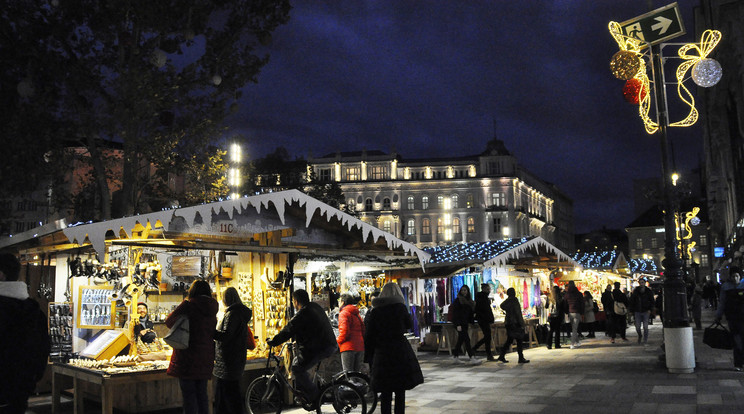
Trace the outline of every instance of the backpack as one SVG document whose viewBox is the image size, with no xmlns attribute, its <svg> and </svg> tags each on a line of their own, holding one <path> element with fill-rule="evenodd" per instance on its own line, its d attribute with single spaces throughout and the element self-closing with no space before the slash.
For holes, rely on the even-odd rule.
<svg viewBox="0 0 744 414">
<path fill-rule="evenodd" d="M 615 314 L 623 316 L 627 314 L 627 308 L 625 304 L 621 302 L 617 301 L 615 301 L 613 306 Z"/>
</svg>

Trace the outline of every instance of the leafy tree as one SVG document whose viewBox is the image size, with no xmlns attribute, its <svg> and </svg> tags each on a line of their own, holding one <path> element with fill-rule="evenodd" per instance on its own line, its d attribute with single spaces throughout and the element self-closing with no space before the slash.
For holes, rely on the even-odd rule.
<svg viewBox="0 0 744 414">
<path fill-rule="evenodd" d="M 0 128 L 8 155 L 0 168 L 0 194 L 8 196 L 38 186 L 39 182 L 59 174 L 45 159 L 60 158 L 66 143 L 71 140 L 87 148 L 93 169 L 95 187 L 104 219 L 111 217 L 110 186 L 100 142 L 117 142 L 123 146 L 120 206 L 124 215 L 147 210 L 149 199 L 161 188 L 163 173 L 152 175 L 151 166 L 179 166 L 178 160 L 197 160 L 212 141 L 223 133 L 222 122 L 227 114 L 235 109 L 243 87 L 250 82 L 256 82 L 259 71 L 268 61 L 268 56 L 259 56 L 257 48 L 268 41 L 273 30 L 289 20 L 289 0 L 91 0 L 0 0 Z"/>
</svg>

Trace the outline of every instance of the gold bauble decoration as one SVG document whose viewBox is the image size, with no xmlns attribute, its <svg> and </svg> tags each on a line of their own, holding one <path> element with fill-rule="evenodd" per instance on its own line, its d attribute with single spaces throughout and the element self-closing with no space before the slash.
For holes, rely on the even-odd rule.
<svg viewBox="0 0 744 414">
<path fill-rule="evenodd" d="M 613 75 L 619 79 L 624 80 L 629 80 L 635 77 L 635 76 L 639 71 L 641 67 L 641 61 L 639 56 L 634 52 L 627 50 L 619 50 L 612 58 L 610 64 L 610 68 Z"/>
</svg>

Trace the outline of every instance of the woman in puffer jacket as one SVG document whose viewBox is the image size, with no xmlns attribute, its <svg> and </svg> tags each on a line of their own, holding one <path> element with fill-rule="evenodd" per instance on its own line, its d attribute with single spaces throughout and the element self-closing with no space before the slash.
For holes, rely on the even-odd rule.
<svg viewBox="0 0 744 414">
<path fill-rule="evenodd" d="M 357 302 L 353 296 L 347 294 L 342 296 L 342 304 L 338 318 L 339 334 L 337 338 L 341 354 L 342 367 L 346 371 L 361 371 L 364 358 L 364 340 L 365 326 L 363 321 L 360 316 L 359 311 L 356 305 Z"/>
</svg>

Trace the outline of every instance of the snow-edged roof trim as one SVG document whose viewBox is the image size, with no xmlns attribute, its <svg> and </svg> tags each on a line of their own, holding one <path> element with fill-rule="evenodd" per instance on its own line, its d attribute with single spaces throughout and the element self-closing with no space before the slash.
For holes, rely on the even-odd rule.
<svg viewBox="0 0 744 414">
<path fill-rule="evenodd" d="M 527 241 L 518 245 L 503 253 L 498 255 L 483 263 L 483 266 L 488 267 L 505 267 L 510 259 L 517 259 L 529 250 L 534 250 L 537 255 L 539 255 L 539 249 L 543 248 L 549 253 L 555 254 L 558 261 L 565 260 L 580 269 L 581 265 L 559 249 L 540 237 L 535 237 Z"/>
<path fill-rule="evenodd" d="M 325 216 L 329 222 L 335 217 L 350 231 L 356 227 L 361 230 L 364 243 L 371 238 L 373 243 L 383 237 L 389 249 L 401 249 L 408 255 L 416 255 L 422 265 L 428 261 L 430 255 L 417 247 L 335 208 L 294 189 L 284 191 L 264 194 L 189 207 L 151 213 L 65 228 L 63 232 L 70 242 L 84 243 L 87 237 L 100 259 L 105 251 L 106 232 L 111 231 L 118 237 L 121 231 L 129 235 L 138 223 L 145 227 L 149 223 L 154 229 L 159 221 L 165 231 L 169 231 L 174 216 L 183 217 L 189 225 L 193 226 L 197 212 L 205 226 L 211 225 L 212 215 L 225 211 L 231 219 L 236 212 L 238 214 L 252 206 L 259 215 L 262 208 L 267 210 L 272 203 L 282 224 L 285 224 L 285 206 L 296 202 L 305 209 L 306 227 L 309 227 L 313 217 L 318 213 L 320 217 Z"/>
</svg>

